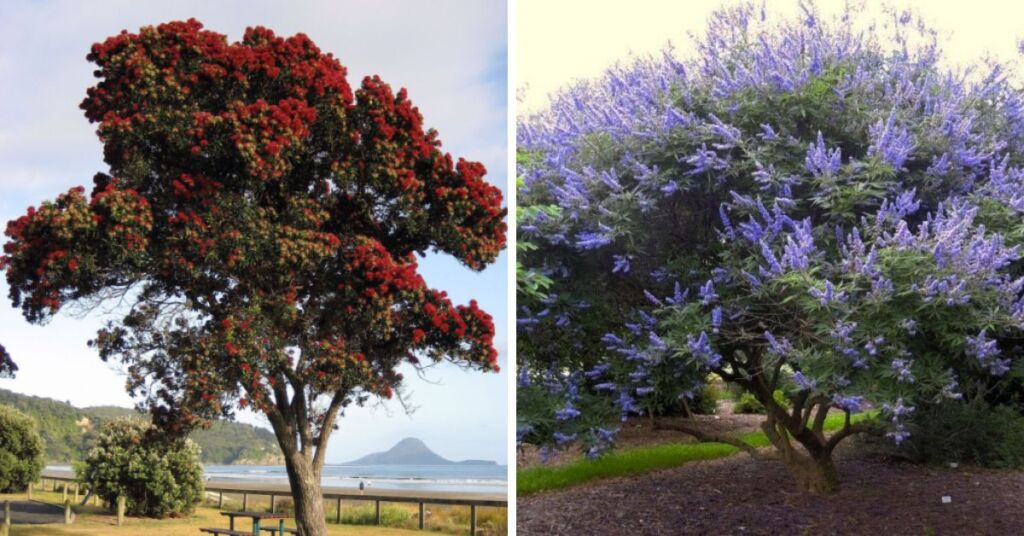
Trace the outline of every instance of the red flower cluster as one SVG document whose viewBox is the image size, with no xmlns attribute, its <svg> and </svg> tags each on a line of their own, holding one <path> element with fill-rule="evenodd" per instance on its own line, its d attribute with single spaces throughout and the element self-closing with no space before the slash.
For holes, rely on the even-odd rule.
<svg viewBox="0 0 1024 536">
<path fill-rule="evenodd" d="M 66 302 L 136 285 L 132 313 L 96 340 L 104 359 L 116 358 L 128 365 L 131 388 L 150 395 L 157 420 L 184 431 L 202 416 L 229 411 L 231 401 L 266 409 L 275 390 L 295 381 L 325 394 L 341 389 L 390 397 L 403 379 L 393 369 L 403 361 L 448 359 L 496 369 L 492 320 L 474 304 L 455 306 L 444 293 L 428 289 L 418 270 L 414 255 L 430 250 L 449 253 L 476 270 L 494 261 L 506 242 L 501 190 L 486 182 L 484 165 L 443 154 L 436 131 L 424 128 L 422 116 L 403 89 L 396 93 L 377 76 L 366 77 L 355 94 L 346 80 L 346 69 L 302 34 L 282 39 L 266 28 L 251 28 L 235 43 L 191 20 L 142 28 L 138 33 L 123 32 L 93 46 L 88 59 L 96 64 L 98 81 L 81 104 L 87 118 L 96 124 L 111 175 L 97 175 L 90 200 L 77 188 L 9 223 L 0 269 L 5 269 L 12 298 L 30 321 L 42 320 Z M 164 316 L 165 304 L 181 299 L 190 312 L 188 322 Z M 148 381 L 160 386 L 157 390 L 143 389 Z"/>
<path fill-rule="evenodd" d="M 38 210 L 30 207 L 26 214 L 8 223 L 5 234 L 11 239 L 4 246 L 4 255 L 0 256 L 0 270 L 6 270 L 13 303 L 21 307 L 30 320 L 41 319 L 58 310 L 66 299 L 75 299 L 92 290 L 98 262 L 117 262 L 117 269 L 108 272 L 108 277 L 125 277 L 136 269 L 148 245 L 148 234 L 154 222 L 148 202 L 132 189 L 118 189 L 116 181 L 110 180 L 105 187 L 94 192 L 90 201 L 86 201 L 83 187 L 76 187 L 61 195 L 53 202 L 44 203 Z"/>
<path fill-rule="evenodd" d="M 18 369 L 17 365 L 15 364 L 10 355 L 4 347 L 3 345 L 0 345 L 0 378 L 12 378 Z"/>
</svg>

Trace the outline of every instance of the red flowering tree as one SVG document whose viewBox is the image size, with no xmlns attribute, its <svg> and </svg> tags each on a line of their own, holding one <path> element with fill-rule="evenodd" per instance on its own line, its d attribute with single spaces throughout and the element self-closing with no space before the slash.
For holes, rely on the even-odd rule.
<svg viewBox="0 0 1024 536">
<path fill-rule="evenodd" d="M 421 116 L 402 90 L 396 94 L 377 77 L 366 77 L 354 92 L 346 80 L 346 69 L 302 34 L 282 39 L 266 28 L 250 28 L 237 44 L 191 20 L 124 32 L 94 46 L 87 58 L 96 64 L 98 81 L 81 105 L 88 119 L 97 124 L 110 174 L 97 174 L 91 192 L 77 187 L 8 224 L 1 266 L 6 272 L 12 301 L 30 322 L 43 322 L 67 303 L 118 300 L 124 316 L 101 329 L 94 343 L 103 359 L 121 362 L 128 371 L 129 392 L 142 397 L 158 426 L 182 433 L 208 420 L 248 406 L 267 415 L 284 454 L 301 534 L 325 534 L 320 478 L 328 440 L 340 409 L 376 397 L 390 397 L 402 380 L 397 365 L 446 359 L 482 370 L 497 370 L 491 317 L 475 304 L 453 305 L 443 292 L 428 288 L 417 271 L 415 255 L 430 251 L 449 253 L 477 271 L 495 260 L 506 241 L 501 191 L 484 180 L 484 166 L 445 154 L 434 130 L 424 130 Z"/>
<path fill-rule="evenodd" d="M 13 361 L 11 357 L 2 344 L 0 346 L 0 378 L 13 378 L 18 369 L 17 365 Z"/>
</svg>

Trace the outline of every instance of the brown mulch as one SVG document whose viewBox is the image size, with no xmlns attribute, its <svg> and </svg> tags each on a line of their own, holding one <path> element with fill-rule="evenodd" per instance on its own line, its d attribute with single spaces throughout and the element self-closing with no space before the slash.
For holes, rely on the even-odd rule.
<svg viewBox="0 0 1024 536">
<path fill-rule="evenodd" d="M 990 470 L 963 466 L 955 469 L 918 466 L 856 455 L 838 461 L 841 486 L 837 492 L 823 497 L 797 491 L 786 468 L 777 460 L 756 461 L 745 455 L 688 464 L 681 467 L 633 477 L 612 479 L 517 499 L 517 533 L 523 535 L 874 535 L 886 536 L 917 535 L 1024 535 L 1024 472 Z M 952 504 L 942 504 L 942 495 L 951 496 Z"/>
</svg>

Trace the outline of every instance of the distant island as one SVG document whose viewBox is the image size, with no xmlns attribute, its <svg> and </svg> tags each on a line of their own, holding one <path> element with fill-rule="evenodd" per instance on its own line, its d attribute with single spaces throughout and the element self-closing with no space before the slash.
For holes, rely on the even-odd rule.
<svg viewBox="0 0 1024 536">
<path fill-rule="evenodd" d="M 148 415 L 129 408 L 109 406 L 78 408 L 67 402 L 16 393 L 0 388 L 0 405 L 12 406 L 35 419 L 46 446 L 46 460 L 51 463 L 68 463 L 82 460 L 93 445 L 96 432 L 105 421 L 121 418 L 149 419 Z M 255 465 L 278 465 L 284 463 L 274 435 L 271 431 L 246 424 L 226 421 L 217 421 L 208 429 L 195 430 L 190 436 L 202 449 L 202 463 L 220 465 L 248 464 Z"/>
<path fill-rule="evenodd" d="M 405 438 L 397 443 L 394 447 L 386 451 L 369 454 L 356 460 L 340 464 L 338 465 L 497 465 L 496 461 L 482 460 L 474 460 L 454 461 L 444 458 L 430 450 L 422 440 L 415 438 Z"/>
</svg>

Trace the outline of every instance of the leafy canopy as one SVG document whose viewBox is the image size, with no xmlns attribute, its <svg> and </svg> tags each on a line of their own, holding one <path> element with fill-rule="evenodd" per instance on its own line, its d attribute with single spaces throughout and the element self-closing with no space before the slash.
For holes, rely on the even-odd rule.
<svg viewBox="0 0 1024 536">
<path fill-rule="evenodd" d="M 23 492 L 29 484 L 38 480 L 44 465 L 44 444 L 35 421 L 16 409 L 5 405 L 0 405 L 0 493 Z"/>
<path fill-rule="evenodd" d="M 1020 246 L 1024 230 L 1024 97 L 1002 64 L 975 65 L 963 72 L 946 68 L 934 33 L 910 13 L 898 13 L 870 28 L 849 11 L 828 22 L 807 6 L 800 20 L 774 22 L 750 4 L 715 13 L 692 58 L 681 59 L 672 52 L 610 69 L 604 78 L 575 85 L 553 98 L 549 109 L 519 121 L 520 173 L 520 236 L 533 245 L 522 257 L 523 269 L 551 279 L 547 294 L 519 309 L 520 340 L 531 341 L 520 354 L 521 394 L 529 394 L 540 381 L 563 401 L 520 420 L 520 441 L 558 447 L 577 440 L 603 447 L 608 431 L 590 423 L 578 430 L 588 410 L 577 402 L 582 395 L 600 394 L 624 416 L 643 410 L 654 398 L 691 398 L 710 372 L 743 385 L 769 408 L 769 423 L 825 458 L 834 446 L 818 424 L 831 407 L 851 414 L 872 405 L 882 408 L 888 435 L 898 442 L 906 437 L 905 419 L 917 405 L 963 396 L 968 389 L 987 389 L 1021 373 L 1021 338 L 1024 333 Z M 785 391 L 790 408 L 772 400 L 776 388 Z M 835 441 L 860 429 L 849 425 Z"/>
<path fill-rule="evenodd" d="M 185 430 L 205 418 L 251 406 L 268 413 L 275 427 L 307 444 L 332 426 L 337 408 L 375 396 L 390 396 L 403 379 L 394 369 L 399 363 L 446 358 L 484 370 L 497 369 L 491 317 L 475 304 L 454 305 L 443 292 L 429 288 L 417 271 L 415 256 L 430 251 L 450 254 L 477 271 L 494 260 L 506 241 L 501 191 L 484 180 L 484 165 L 443 154 L 436 131 L 423 128 L 421 115 L 402 89 L 396 93 L 377 77 L 366 77 L 354 91 L 346 80 L 346 69 L 330 54 L 324 54 L 302 33 L 285 39 L 262 27 L 250 28 L 236 44 L 190 20 L 126 31 L 94 46 L 88 56 L 99 80 L 80 106 L 97 126 L 109 172 L 95 175 L 91 192 L 76 187 L 9 223 L 0 267 L 6 271 L 12 301 L 30 322 L 43 322 L 71 301 L 87 306 L 118 298 L 124 315 L 101 331 L 95 341 L 102 358 L 127 364 L 130 392 L 145 395 L 157 422 L 172 430 Z M 328 406 L 315 404 L 322 395 L 331 399 Z"/>
<path fill-rule="evenodd" d="M 203 473 L 198 446 L 189 439 L 168 436 L 154 428 L 151 424 L 132 419 L 119 419 L 105 424 L 99 435 L 95 446 L 91 449 L 83 462 L 76 465 L 78 479 L 89 486 L 90 490 L 109 503 L 115 504 L 119 496 L 124 496 L 128 515 L 162 517 L 191 513 L 204 494 Z"/>
</svg>

